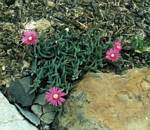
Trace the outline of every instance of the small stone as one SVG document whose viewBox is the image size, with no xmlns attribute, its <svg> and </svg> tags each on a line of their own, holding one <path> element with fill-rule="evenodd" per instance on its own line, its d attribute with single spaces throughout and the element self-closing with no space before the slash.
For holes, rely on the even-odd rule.
<svg viewBox="0 0 150 130">
<path fill-rule="evenodd" d="M 29 68 L 30 64 L 30 63 L 24 60 L 23 61 L 22 71 L 24 68 Z"/>
<path fill-rule="evenodd" d="M 42 128 L 42 130 L 50 130 L 50 126 L 48 125 L 44 125 Z"/>
<path fill-rule="evenodd" d="M 50 28 L 52 24 L 53 23 L 44 18 L 41 19 L 37 21 L 33 21 L 33 20 L 27 23 L 24 23 L 24 26 L 25 30 L 33 30 L 37 29 L 38 32 L 40 32 L 44 31 L 49 28 Z"/>
<path fill-rule="evenodd" d="M 45 123 L 48 124 L 52 123 L 54 119 L 55 115 L 54 113 L 44 113 L 41 117 L 40 119 Z"/>
<path fill-rule="evenodd" d="M 55 3 L 50 0 L 48 0 L 48 7 L 52 8 L 55 7 Z"/>
<path fill-rule="evenodd" d="M 9 87 L 12 80 L 11 78 L 4 78 L 6 79 L 2 80 L 1 84 L 4 85 L 6 85 L 7 89 Z"/>
<path fill-rule="evenodd" d="M 25 30 L 35 30 L 36 28 L 36 22 L 32 20 L 33 21 L 28 22 L 25 26 L 25 28 L 24 26 Z"/>
<path fill-rule="evenodd" d="M 68 32 L 69 32 L 69 28 L 65 28 L 65 31 Z"/>
<path fill-rule="evenodd" d="M 43 106 L 43 112 L 46 113 L 52 112 L 52 108 L 51 105 L 47 104 Z"/>
<path fill-rule="evenodd" d="M 39 118 L 42 114 L 42 107 L 39 105 L 32 105 L 31 109 Z"/>
<path fill-rule="evenodd" d="M 45 105 L 46 104 L 45 95 L 46 94 L 42 94 L 38 95 L 39 96 L 35 99 L 34 103 L 41 105 Z"/>
<path fill-rule="evenodd" d="M 36 27 L 37 31 L 41 32 L 46 30 L 47 29 L 51 27 L 51 22 L 50 22 L 47 20 L 43 18 L 44 19 L 41 19 L 37 21 L 36 22 Z"/>
<path fill-rule="evenodd" d="M 2 69 L 4 72 L 6 68 L 7 67 L 3 65 L 2 68 Z"/>
</svg>

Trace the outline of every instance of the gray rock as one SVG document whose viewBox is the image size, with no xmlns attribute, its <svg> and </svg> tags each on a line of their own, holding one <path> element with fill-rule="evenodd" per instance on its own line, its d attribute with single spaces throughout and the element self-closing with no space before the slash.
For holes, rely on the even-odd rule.
<svg viewBox="0 0 150 130">
<path fill-rule="evenodd" d="M 34 103 L 41 105 L 45 105 L 46 104 L 45 95 L 46 94 L 41 94 L 35 99 Z"/>
<path fill-rule="evenodd" d="M 39 105 L 32 105 L 31 109 L 39 118 L 42 114 L 42 107 Z"/>
<path fill-rule="evenodd" d="M 22 108 L 16 104 L 16 106 L 24 117 L 34 124 L 36 126 L 40 125 L 40 121 L 39 117 L 38 117 L 33 113 L 29 111 Z"/>
<path fill-rule="evenodd" d="M 14 106 L 10 104 L 9 103 L 5 97 L 3 96 L 1 92 L 0 93 L 0 125 L 6 123 L 16 120 L 23 120 L 23 118 L 18 112 Z"/>
<path fill-rule="evenodd" d="M 47 104 L 43 106 L 43 113 L 49 113 L 50 112 L 51 114 L 52 110 L 52 106 L 48 104 Z"/>
<path fill-rule="evenodd" d="M 0 93 L 0 130 L 12 130 L 10 129 L 17 130 L 38 130 L 38 129 L 25 120 L 19 113 L 15 107 L 8 102 L 6 98 L 5 98 L 1 92 Z"/>
<path fill-rule="evenodd" d="M 6 123 L 0 124 L 0 130 L 12 130 L 10 129 L 15 130 L 39 130 L 37 128 L 27 122 L 28 121 L 22 120 L 15 120 L 17 121 L 13 121 Z"/>
<path fill-rule="evenodd" d="M 22 105 L 23 106 L 28 106 L 32 105 L 33 100 L 35 96 L 35 95 L 34 93 L 30 94 L 30 91 L 29 93 L 31 86 L 31 81 L 30 77 L 24 77 L 26 78 L 19 79 L 11 83 L 9 89 L 8 87 L 8 91 L 11 96 L 15 101 L 17 103 Z"/>
<path fill-rule="evenodd" d="M 44 123 L 49 124 L 53 122 L 55 114 L 54 116 L 54 113 L 49 113 L 51 112 L 47 113 L 44 113 L 41 117 L 41 119 Z"/>
</svg>

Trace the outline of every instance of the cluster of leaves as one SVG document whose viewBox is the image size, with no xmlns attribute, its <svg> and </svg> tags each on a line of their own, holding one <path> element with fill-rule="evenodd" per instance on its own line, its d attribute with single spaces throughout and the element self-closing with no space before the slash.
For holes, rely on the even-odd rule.
<svg viewBox="0 0 150 130">
<path fill-rule="evenodd" d="M 131 40 L 131 44 L 132 42 L 131 46 L 133 47 L 135 51 L 140 53 L 145 52 L 150 52 L 150 42 L 148 42 L 148 41 L 143 38 L 145 37 L 139 36 L 134 36 Z"/>
<path fill-rule="evenodd" d="M 72 83 L 73 83 L 79 79 L 88 71 L 94 71 L 103 68 L 104 62 L 104 54 L 108 48 L 109 47 L 111 46 L 111 39 L 108 40 L 107 43 L 102 42 L 104 37 L 104 34 L 103 34 L 99 31 L 95 29 L 92 29 L 84 33 L 82 33 L 78 31 L 71 30 L 69 31 L 64 29 L 62 30 L 56 30 L 56 32 L 50 36 L 43 34 L 42 35 L 40 39 L 38 44 L 34 47 L 34 59 L 33 63 L 32 70 L 34 74 L 33 75 L 35 78 L 33 84 L 32 91 L 35 91 L 40 86 L 44 87 L 44 82 L 45 82 L 53 86 L 57 86 L 62 88 L 66 90 L 66 94 L 72 87 Z"/>
</svg>

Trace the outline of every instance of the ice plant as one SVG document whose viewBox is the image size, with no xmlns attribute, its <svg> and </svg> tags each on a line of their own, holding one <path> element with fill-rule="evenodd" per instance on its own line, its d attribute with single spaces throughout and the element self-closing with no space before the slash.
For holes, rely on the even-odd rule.
<svg viewBox="0 0 150 130">
<path fill-rule="evenodd" d="M 35 45 L 38 41 L 38 36 L 37 32 L 33 31 L 25 31 L 24 33 L 23 31 L 22 42 L 23 43 L 26 45 Z"/>
<path fill-rule="evenodd" d="M 105 58 L 113 62 L 118 60 L 121 56 L 119 52 L 120 51 L 118 51 L 113 48 L 112 48 L 108 50 L 107 50 Z"/>
<path fill-rule="evenodd" d="M 48 103 L 55 106 L 58 106 L 63 104 L 65 100 L 64 98 L 65 94 L 62 89 L 61 89 L 57 87 L 53 87 L 51 88 L 46 92 L 45 97 Z"/>
<path fill-rule="evenodd" d="M 115 42 L 114 40 L 113 47 L 115 50 L 120 52 L 122 49 L 122 44 L 121 40 L 116 40 Z"/>
</svg>

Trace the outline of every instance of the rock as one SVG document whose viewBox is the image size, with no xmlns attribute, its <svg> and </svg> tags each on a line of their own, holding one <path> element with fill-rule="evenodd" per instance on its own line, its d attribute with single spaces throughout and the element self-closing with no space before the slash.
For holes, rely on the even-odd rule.
<svg viewBox="0 0 150 130">
<path fill-rule="evenodd" d="M 49 0 L 47 2 L 49 8 L 51 8 L 55 7 L 55 3 L 53 1 Z"/>
<path fill-rule="evenodd" d="M 43 106 L 43 112 L 45 113 L 54 112 L 52 110 L 52 106 L 48 104 L 47 104 Z"/>
<path fill-rule="evenodd" d="M 34 102 L 35 104 L 44 105 L 46 104 L 45 95 L 45 93 L 38 95 Z"/>
<path fill-rule="evenodd" d="M 10 129 L 19 130 L 39 130 L 30 124 L 28 124 L 28 122 L 24 120 L 18 120 L 20 121 L 9 122 L 5 124 L 5 123 L 0 125 L 0 130 L 12 130 Z"/>
<path fill-rule="evenodd" d="M 15 105 L 18 109 L 19 111 L 25 118 L 36 126 L 40 125 L 40 119 L 33 113 L 28 110 L 25 109 L 16 104 Z"/>
<path fill-rule="evenodd" d="M 29 68 L 30 67 L 30 63 L 24 60 L 23 59 L 23 63 L 22 70 L 26 68 Z"/>
<path fill-rule="evenodd" d="M 35 29 L 39 32 L 41 32 L 51 27 L 52 24 L 53 23 L 43 18 L 37 21 L 33 21 L 33 20 L 27 23 L 25 23 L 25 27 L 23 27 L 27 30 L 35 30 Z"/>
<path fill-rule="evenodd" d="M 51 22 L 50 22 L 47 20 L 43 18 L 43 19 L 38 20 L 36 23 L 36 29 L 40 32 L 45 30 L 49 28 L 50 26 L 51 28 Z"/>
<path fill-rule="evenodd" d="M 1 100 L 0 105 L 0 116 L 1 116 L 0 120 L 0 124 L 7 123 L 7 122 L 11 122 L 13 120 L 23 120 L 23 117 L 19 114 L 18 113 L 14 106 L 10 105 L 6 98 L 3 96 L 1 92 L 0 93 L 0 102 Z"/>
<path fill-rule="evenodd" d="M 41 121 L 42 121 L 47 124 L 49 124 L 53 122 L 55 114 L 54 116 L 54 113 L 49 113 L 51 112 L 47 113 L 44 113 L 41 117 Z"/>
<path fill-rule="evenodd" d="M 30 94 L 31 82 L 31 77 L 24 77 L 24 78 L 16 80 L 10 84 L 10 87 L 8 88 L 8 92 L 12 99 L 14 99 L 15 102 L 22 105 L 23 106 L 28 106 L 32 105 L 32 103 L 35 97 L 35 93 Z"/>
<path fill-rule="evenodd" d="M 42 128 L 42 130 L 50 130 L 50 126 L 48 125 L 44 125 Z"/>
<path fill-rule="evenodd" d="M 123 75 L 117 75 L 110 73 L 87 74 L 83 80 L 77 85 L 75 91 L 73 91 L 69 98 L 66 102 L 64 106 L 64 113 L 58 118 L 59 122 L 59 129 L 78 130 L 150 130 L 150 91 L 150 69 L 146 68 L 141 69 L 134 69 L 127 72 Z"/>
<path fill-rule="evenodd" d="M 15 107 L 8 102 L 6 98 L 1 94 L 3 93 L 0 93 L 0 102 L 1 100 L 0 105 L 0 130 L 12 130 L 10 129 L 19 130 L 38 130 L 38 129 L 29 123 L 25 120 L 24 119 L 19 113 Z"/>
<path fill-rule="evenodd" d="M 35 30 L 36 28 L 36 22 L 32 20 L 30 22 L 26 23 L 24 23 L 24 25 L 25 27 L 24 26 L 25 30 Z"/>
<path fill-rule="evenodd" d="M 40 120 L 47 124 L 49 124 L 53 122 L 56 114 L 56 110 L 55 112 L 54 109 L 51 105 L 47 104 L 43 106 L 42 105 L 42 109 L 43 113 L 40 119 L 42 119 Z"/>
<path fill-rule="evenodd" d="M 31 108 L 32 110 L 40 119 L 40 120 L 46 124 L 49 124 L 53 122 L 56 114 L 56 111 L 54 111 L 52 106 L 46 103 L 45 98 L 45 94 L 40 94 L 36 99 L 34 102 L 34 106 L 33 104 Z"/>
<path fill-rule="evenodd" d="M 50 105 L 47 103 L 46 102 L 45 97 L 45 93 L 44 93 L 42 94 L 41 94 L 35 99 L 34 104 L 31 108 L 34 113 L 40 118 L 40 120 L 46 124 L 48 124 L 52 123 L 55 117 L 56 113 L 57 112 L 53 110 L 55 109 Z"/>
<path fill-rule="evenodd" d="M 42 107 L 39 105 L 32 105 L 31 109 L 39 118 L 42 114 Z"/>
</svg>

